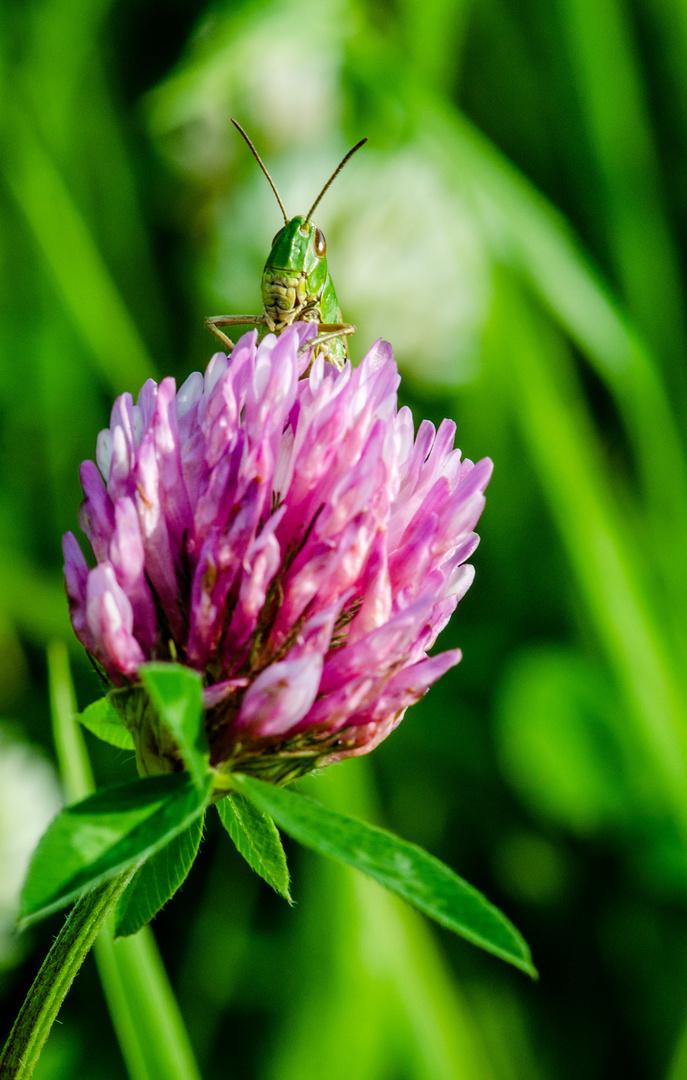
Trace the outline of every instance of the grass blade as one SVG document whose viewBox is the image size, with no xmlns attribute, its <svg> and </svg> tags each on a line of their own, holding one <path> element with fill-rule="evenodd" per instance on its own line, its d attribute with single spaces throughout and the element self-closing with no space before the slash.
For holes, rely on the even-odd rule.
<svg viewBox="0 0 687 1080">
<path fill-rule="evenodd" d="M 660 190 L 658 166 L 642 79 L 638 50 L 632 42 L 626 7 L 617 0 L 559 0 L 578 90 L 592 146 L 599 164 L 602 178 L 599 212 L 606 230 L 619 281 L 631 312 L 666 366 L 666 372 L 680 373 L 683 366 L 674 364 L 685 352 L 685 332 L 678 261 Z M 680 389 L 684 401 L 684 377 Z"/>
<path fill-rule="evenodd" d="M 86 223 L 57 168 L 34 133 L 30 120 L 13 103 L 12 107 L 17 113 L 11 132 L 12 152 L 3 154 L 2 165 L 12 194 L 28 223 L 49 268 L 54 282 L 76 327 L 91 351 L 104 380 L 115 394 L 127 389 L 136 391 L 154 372 L 153 364 Z"/>
<path fill-rule="evenodd" d="M 648 579 L 642 561 L 604 479 L 604 468 L 591 423 L 586 415 L 563 342 L 528 307 L 523 298 L 503 282 L 497 306 L 500 327 L 494 329 L 494 348 L 499 350 L 500 362 L 514 377 L 512 400 L 516 403 L 521 427 L 591 619 L 644 740 L 664 778 L 677 816 L 687 830 L 687 736 L 684 725 L 684 701 L 671 658 L 642 585 Z M 508 348 L 506 363 L 501 352 Z"/>
</svg>

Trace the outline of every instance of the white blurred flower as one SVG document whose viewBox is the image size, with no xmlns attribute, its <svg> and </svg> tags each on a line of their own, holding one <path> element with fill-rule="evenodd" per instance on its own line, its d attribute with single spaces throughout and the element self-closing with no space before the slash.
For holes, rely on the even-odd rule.
<svg viewBox="0 0 687 1080">
<path fill-rule="evenodd" d="M 0 725 L 0 964 L 10 960 L 15 947 L 13 932 L 19 904 L 19 896 L 30 858 L 41 835 L 62 805 L 62 799 L 54 768 L 32 745 L 14 738 Z"/>
<path fill-rule="evenodd" d="M 347 8 L 334 0 L 324 6 L 316 0 L 291 0 L 287 3 L 273 3 L 254 13 L 248 21 L 231 10 L 221 16 L 212 15 L 200 28 L 188 57 L 180 65 L 177 71 L 148 96 L 149 127 L 174 166 L 204 182 L 222 176 L 235 157 L 246 152 L 231 126 L 230 116 L 237 116 L 250 132 L 262 132 L 271 146 L 279 148 L 305 147 L 320 142 L 340 127 L 343 105 L 340 77 L 344 40 L 350 29 Z"/>
<path fill-rule="evenodd" d="M 428 385 L 456 386 L 474 378 L 491 287 L 488 255 L 481 230 L 465 195 L 444 180 L 438 167 L 417 143 L 388 158 L 365 149 L 348 168 L 346 176 L 329 190 L 322 212 L 329 222 L 323 227 L 330 245 L 329 264 L 345 318 L 356 323 L 362 341 L 380 336 L 394 342 L 396 356 L 403 373 Z M 356 356 L 355 339 L 350 346 Z"/>
</svg>

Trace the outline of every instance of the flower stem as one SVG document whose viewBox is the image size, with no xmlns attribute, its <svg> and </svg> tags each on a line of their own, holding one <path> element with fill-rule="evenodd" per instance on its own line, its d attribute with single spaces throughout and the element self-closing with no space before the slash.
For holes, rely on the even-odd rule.
<svg viewBox="0 0 687 1080">
<path fill-rule="evenodd" d="M 111 915 L 94 943 L 95 959 L 108 1008 L 130 1080 L 201 1080 L 187 1033 L 150 926 L 146 926 L 134 935 L 114 940 Z M 48 645 L 48 665 L 53 731 L 61 777 L 69 801 L 83 799 L 96 789 L 77 717 L 77 708 L 66 646 L 59 640 Z"/>
<path fill-rule="evenodd" d="M 134 865 L 121 874 L 88 892 L 77 900 L 47 956 L 22 1006 L 0 1058 L 0 1077 L 4 1080 L 28 1080 L 31 1076 L 49 1032 L 67 993 L 107 915 L 131 879 L 137 867 Z"/>
</svg>

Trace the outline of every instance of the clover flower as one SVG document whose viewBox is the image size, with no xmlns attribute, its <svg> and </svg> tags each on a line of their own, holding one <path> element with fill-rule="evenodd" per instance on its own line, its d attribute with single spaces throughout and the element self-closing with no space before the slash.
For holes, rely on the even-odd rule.
<svg viewBox="0 0 687 1080">
<path fill-rule="evenodd" d="M 455 425 L 446 419 L 437 430 L 424 420 L 415 436 L 411 410 L 397 407 L 398 373 L 389 344 L 378 341 L 355 370 L 348 363 L 341 372 L 306 350 L 315 328 L 301 323 L 257 343 L 256 331 L 242 336 L 230 356 L 214 354 L 204 375 L 193 373 L 177 393 L 173 378 L 145 382 L 135 406 L 128 392 L 115 400 L 110 427 L 98 435 L 96 458 L 80 467 L 84 495 L 79 519 L 97 561 L 91 570 L 72 532 L 64 537 L 66 587 L 75 634 L 126 700 L 141 664 L 151 659 L 178 661 L 201 672 L 212 765 L 283 777 L 370 750 L 396 728 L 408 706 L 461 657 L 458 649 L 427 656 L 474 574 L 465 562 L 479 542 L 475 530 L 492 466 L 488 458 L 474 465 L 453 448 Z M 134 729 L 140 767 L 145 773 L 175 768 L 174 750 L 151 741 L 151 721 L 132 720 L 122 713 L 131 728 L 147 726 L 148 752 Z"/>
</svg>

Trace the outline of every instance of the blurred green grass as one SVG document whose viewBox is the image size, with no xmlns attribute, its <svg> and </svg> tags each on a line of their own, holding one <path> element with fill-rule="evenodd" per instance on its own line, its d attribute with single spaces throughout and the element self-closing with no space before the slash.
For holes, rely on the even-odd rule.
<svg viewBox="0 0 687 1080">
<path fill-rule="evenodd" d="M 70 646 L 81 706 L 99 689 L 70 633 L 60 577 L 60 535 L 77 524 L 79 460 L 90 455 L 115 393 L 137 389 L 149 374 L 184 376 L 205 365 L 214 347 L 201 325 L 205 315 L 259 309 L 259 273 L 280 216 L 272 194 L 229 122 L 237 115 L 264 156 L 291 214 L 307 207 L 345 149 L 365 133 L 371 142 L 338 179 L 318 211 L 344 315 L 360 327 L 351 349 L 357 359 L 379 334 L 392 341 L 415 417 L 453 415 L 465 454 L 495 459 L 474 584 L 441 642 L 463 647 L 465 660 L 419 704 L 369 762 L 349 762 L 314 782 L 321 798 L 384 823 L 433 850 L 500 904 L 526 934 L 542 976 L 538 987 L 422 922 L 350 874 L 292 850 L 296 911 L 287 911 L 244 869 L 213 830 L 190 881 L 154 924 L 205 1077 L 315 1078 L 541 1080 L 687 1076 L 687 739 L 685 661 L 687 657 L 687 489 L 684 271 L 687 230 L 687 19 L 679 0 L 482 0 L 398 0 L 397 4 L 303 0 L 221 4 L 37 0 L 6 0 L 0 32 L 0 712 L 51 755 L 44 645 L 57 636 Z M 38 1078 L 126 1076 L 91 971 L 85 970 L 73 991 Z M 0 972 L 3 1011 L 14 1012 L 54 928 L 35 930 L 16 966 Z M 100 781 L 128 776 L 130 761 L 88 742 Z"/>
</svg>

